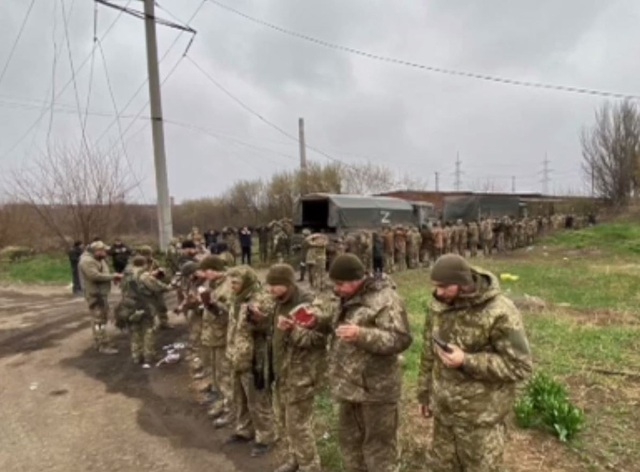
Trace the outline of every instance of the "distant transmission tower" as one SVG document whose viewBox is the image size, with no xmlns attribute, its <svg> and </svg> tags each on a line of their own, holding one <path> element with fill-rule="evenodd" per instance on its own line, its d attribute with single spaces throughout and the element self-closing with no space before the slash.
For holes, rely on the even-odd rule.
<svg viewBox="0 0 640 472">
<path fill-rule="evenodd" d="M 547 155 L 545 153 L 545 158 L 543 162 L 542 178 L 541 183 L 542 181 L 543 194 L 548 196 L 549 192 L 549 185 L 551 180 L 550 176 L 551 170 L 549 166 L 550 162 Z"/>
<path fill-rule="evenodd" d="M 454 186 L 456 191 L 460 191 L 461 189 L 462 182 L 461 178 L 463 173 L 461 170 L 461 163 L 459 155 L 457 152 L 457 156 L 455 168 L 455 181 Z"/>
</svg>

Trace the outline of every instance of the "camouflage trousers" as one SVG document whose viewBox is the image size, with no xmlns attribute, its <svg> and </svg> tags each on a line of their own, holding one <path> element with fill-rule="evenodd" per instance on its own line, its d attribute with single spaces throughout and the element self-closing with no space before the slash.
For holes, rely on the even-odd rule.
<svg viewBox="0 0 640 472">
<path fill-rule="evenodd" d="M 444 424 L 436 417 L 434 421 L 434 428 L 432 444 L 427 460 L 428 471 L 437 472 L 499 472 L 503 470 L 503 456 L 505 441 L 505 427 L 502 423 L 492 426 L 483 427 L 475 426 L 449 426 Z"/>
<path fill-rule="evenodd" d="M 168 323 L 168 310 L 165 299 L 163 294 L 159 294 L 149 299 L 149 303 L 151 306 L 154 313 L 158 320 L 159 326 L 166 326 Z"/>
<path fill-rule="evenodd" d="M 385 273 L 389 274 L 394 272 L 394 257 L 393 253 L 385 253 L 384 256 L 384 267 Z"/>
<path fill-rule="evenodd" d="M 271 396 L 268 390 L 258 390 L 255 386 L 254 375 L 250 372 L 235 372 L 233 375 L 233 408 L 236 416 L 235 427 L 235 434 L 247 438 L 255 438 L 256 443 L 267 444 L 272 444 L 275 439 L 273 423 L 273 411 L 271 401 Z"/>
<path fill-rule="evenodd" d="M 309 278 L 310 284 L 315 290 L 322 291 L 324 290 L 326 281 L 326 260 L 321 259 L 314 263 L 308 263 L 307 266 L 309 273 Z"/>
<path fill-rule="evenodd" d="M 476 240 L 471 240 L 469 244 L 470 244 L 470 256 L 472 257 L 476 257 L 478 252 L 478 241 Z"/>
<path fill-rule="evenodd" d="M 231 378 L 231 370 L 229 361 L 226 355 L 226 346 L 217 347 L 203 346 L 204 360 L 205 365 L 210 367 L 210 381 L 214 389 L 218 391 L 222 398 L 222 403 L 220 406 L 223 411 L 228 411 L 231 405 L 233 393 Z"/>
<path fill-rule="evenodd" d="M 398 421 L 398 403 L 356 403 L 341 401 L 339 405 L 339 444 L 346 472 L 397 472 L 399 468 L 397 439 Z"/>
<path fill-rule="evenodd" d="M 154 362 L 155 352 L 155 332 L 154 321 L 151 316 L 145 316 L 138 322 L 129 324 L 131 350 L 131 354 L 134 361 L 139 361 L 143 360 L 148 363 Z"/>
<path fill-rule="evenodd" d="M 419 264 L 419 250 L 417 249 L 412 249 L 408 254 L 408 265 L 410 269 L 414 269 L 418 268 Z"/>
<path fill-rule="evenodd" d="M 401 272 L 407 270 L 406 261 L 406 253 L 401 253 L 397 252 L 396 254 L 395 261 L 395 270 L 399 272 Z"/>
<path fill-rule="evenodd" d="M 93 299 L 89 301 L 89 308 L 92 320 L 92 330 L 93 338 L 96 349 L 109 345 L 109 340 L 107 332 L 107 327 L 109 308 L 108 303 L 105 299 L 99 298 L 101 299 Z"/>
<path fill-rule="evenodd" d="M 279 437 L 282 442 L 283 464 L 296 464 L 301 472 L 321 472 L 321 467 L 314 432 L 314 396 L 292 402 L 287 399 L 287 393 L 278 387 L 275 393 L 275 409 L 278 417 Z"/>
<path fill-rule="evenodd" d="M 201 357 L 201 342 L 203 319 L 203 313 L 199 308 L 194 310 L 190 310 L 187 317 L 189 332 L 189 349 L 192 355 L 197 357 Z"/>
<path fill-rule="evenodd" d="M 491 255 L 493 247 L 493 241 L 491 240 L 485 239 L 482 242 L 482 246 L 484 256 Z"/>
</svg>

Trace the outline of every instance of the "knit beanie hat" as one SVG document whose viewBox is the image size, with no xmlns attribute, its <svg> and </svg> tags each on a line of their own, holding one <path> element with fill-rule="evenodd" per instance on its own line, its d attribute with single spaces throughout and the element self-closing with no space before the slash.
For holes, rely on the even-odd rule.
<svg viewBox="0 0 640 472">
<path fill-rule="evenodd" d="M 190 261 L 185 263 L 181 266 L 180 271 L 182 276 L 189 277 L 195 273 L 198 269 L 198 263 Z"/>
<path fill-rule="evenodd" d="M 218 272 L 223 272 L 226 268 L 226 261 L 222 257 L 215 255 L 210 255 L 201 260 L 198 268 L 204 271 L 208 270 L 212 270 Z"/>
<path fill-rule="evenodd" d="M 140 255 L 148 257 L 153 255 L 153 249 L 148 245 L 142 245 L 144 246 L 140 246 L 137 251 Z"/>
<path fill-rule="evenodd" d="M 146 266 L 147 262 L 146 258 L 140 255 L 136 255 L 132 260 L 132 265 L 135 267 L 142 267 Z"/>
<path fill-rule="evenodd" d="M 336 257 L 329 270 L 329 276 L 332 280 L 346 282 L 360 280 L 365 277 L 365 267 L 358 257 L 351 253 L 347 253 Z"/>
<path fill-rule="evenodd" d="M 268 285 L 274 285 L 293 286 L 295 283 L 295 276 L 294 269 L 288 264 L 274 264 L 269 270 L 266 277 L 266 281 Z"/>
<path fill-rule="evenodd" d="M 473 285 L 473 280 L 471 267 L 465 259 L 461 256 L 453 254 L 446 254 L 439 258 L 434 265 L 431 271 L 431 279 L 435 282 L 440 284 L 449 285 L 468 286 Z"/>
</svg>

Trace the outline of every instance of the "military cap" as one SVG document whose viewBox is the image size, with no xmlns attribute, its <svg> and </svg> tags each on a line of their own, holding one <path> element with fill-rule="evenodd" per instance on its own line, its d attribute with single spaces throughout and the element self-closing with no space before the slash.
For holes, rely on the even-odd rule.
<svg viewBox="0 0 640 472">
<path fill-rule="evenodd" d="M 217 255 L 209 255 L 202 259 L 199 264 L 199 269 L 204 271 L 205 270 L 212 270 L 218 272 L 223 272 L 226 268 L 227 264 L 225 260 L 221 257 Z"/>
<path fill-rule="evenodd" d="M 305 228 L 305 229 L 302 230 L 302 235 L 307 236 L 308 236 L 312 233 L 311 232 L 310 230 Z"/>
<path fill-rule="evenodd" d="M 198 263 L 191 261 L 185 263 L 181 266 L 180 271 L 183 276 L 189 277 L 195 273 L 198 269 Z"/>
<path fill-rule="evenodd" d="M 329 276 L 332 280 L 339 281 L 355 281 L 364 278 L 365 274 L 365 267 L 358 257 L 351 253 L 347 253 L 336 257 L 329 270 Z"/>
<path fill-rule="evenodd" d="M 267 274 L 266 279 L 267 284 L 272 285 L 276 285 L 293 286 L 295 283 L 295 276 L 294 269 L 288 264 L 274 264 L 269 270 Z"/>
<path fill-rule="evenodd" d="M 153 253 L 153 249 L 148 245 L 142 245 L 144 246 L 140 246 L 137 251 L 140 255 L 147 256 L 151 256 Z"/>
<path fill-rule="evenodd" d="M 91 243 L 90 247 L 89 247 L 91 251 L 101 250 L 105 250 L 107 251 L 111 248 L 101 241 L 95 241 Z"/>
<path fill-rule="evenodd" d="M 468 286 L 473 285 L 473 280 L 471 267 L 463 257 L 455 254 L 446 254 L 439 258 L 434 265 L 431 271 L 431 278 L 434 282 L 446 285 L 451 285 Z"/>
</svg>

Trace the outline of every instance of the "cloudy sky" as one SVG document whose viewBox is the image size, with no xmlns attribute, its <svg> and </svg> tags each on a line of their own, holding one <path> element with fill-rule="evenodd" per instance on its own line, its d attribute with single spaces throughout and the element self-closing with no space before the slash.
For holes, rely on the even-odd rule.
<svg viewBox="0 0 640 472">
<path fill-rule="evenodd" d="M 173 71 L 162 87 L 171 194 L 178 200 L 219 194 L 237 179 L 259 178 L 297 165 L 298 145 L 244 109 L 212 83 L 195 64 L 247 106 L 293 135 L 297 133 L 297 117 L 306 117 L 307 143 L 346 163 L 375 162 L 434 185 L 434 173 L 439 171 L 441 189 L 453 188 L 456 154 L 460 154 L 463 188 L 476 188 L 489 181 L 497 189 L 509 191 L 515 175 L 517 191 L 540 191 L 544 156 L 550 160 L 551 190 L 584 190 L 579 140 L 580 127 L 592 123 L 594 111 L 605 98 L 509 85 L 435 73 L 373 60 L 316 45 L 263 27 L 206 0 L 158 0 L 160 17 L 189 24 L 198 32 L 186 59 L 182 57 L 191 35 L 165 27 L 158 27 L 162 77 Z M 219 0 L 248 15 L 320 39 L 369 52 L 431 66 L 527 81 L 575 86 L 634 95 L 640 93 L 640 2 L 629 0 L 450 1 L 385 0 Z M 152 202 L 156 196 L 147 101 L 144 22 L 102 6 L 98 9 L 97 28 L 105 58 L 96 47 L 92 82 L 90 78 L 94 9 L 88 0 L 36 0 L 4 76 L 0 76 L 0 173 L 27 163 L 49 145 L 75 145 L 81 141 L 81 125 L 88 98 L 87 139 L 104 149 L 122 149 L 119 128 L 123 131 L 129 165 L 143 182 L 132 198 Z M 31 0 L 3 0 L 0 4 L 0 75 L 4 68 Z M 139 0 L 113 0 L 118 4 L 141 9 Z M 68 30 L 77 94 L 72 79 L 66 34 Z M 324 163 L 328 158 L 309 150 L 309 158 Z M 106 75 L 110 78 L 114 101 L 110 94 Z"/>
</svg>

